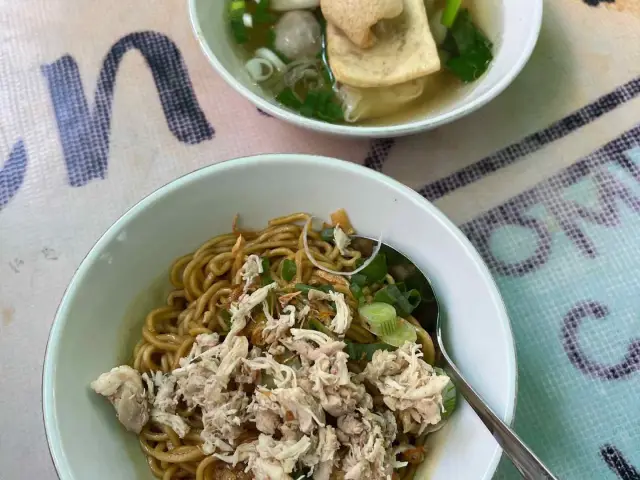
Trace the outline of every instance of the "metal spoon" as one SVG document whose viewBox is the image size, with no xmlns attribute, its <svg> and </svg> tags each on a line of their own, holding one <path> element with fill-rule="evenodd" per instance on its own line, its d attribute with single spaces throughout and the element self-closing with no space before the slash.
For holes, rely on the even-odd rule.
<svg viewBox="0 0 640 480">
<path fill-rule="evenodd" d="M 440 313 L 439 305 L 430 282 L 426 276 L 404 255 L 384 243 L 379 251 L 386 255 L 390 272 L 396 280 L 402 281 L 411 289 L 416 288 L 422 294 L 423 304 L 414 312 L 414 316 L 429 332 L 435 328 L 438 346 L 446 365 L 446 370 L 457 389 L 477 414 L 517 469 L 525 479 L 540 480 L 558 480 L 540 460 L 523 442 L 510 427 L 501 420 L 465 379 L 447 352 L 443 338 L 443 317 Z M 354 241 L 354 247 L 362 251 L 364 255 L 371 252 L 371 244 L 373 240 L 358 236 Z"/>
</svg>

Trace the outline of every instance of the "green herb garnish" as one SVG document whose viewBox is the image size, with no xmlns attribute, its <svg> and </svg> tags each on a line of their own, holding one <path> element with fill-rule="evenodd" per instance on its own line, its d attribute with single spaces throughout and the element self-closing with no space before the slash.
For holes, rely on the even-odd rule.
<svg viewBox="0 0 640 480">
<path fill-rule="evenodd" d="M 442 400 L 444 411 L 441 416 L 443 420 L 447 418 L 452 414 L 456 407 L 457 403 L 457 392 L 455 386 L 450 380 L 442 394 Z M 441 368 L 435 367 L 434 368 L 435 373 L 440 376 L 444 376 L 447 374 Z"/>
<path fill-rule="evenodd" d="M 308 325 L 311 330 L 313 330 L 321 332 L 334 339 L 336 338 L 335 334 L 325 325 L 319 320 L 314 318 L 313 318 L 308 321 Z"/>
<path fill-rule="evenodd" d="M 297 268 L 295 262 L 290 259 L 285 259 L 282 263 L 282 277 L 285 281 L 290 282 L 295 276 L 297 272 Z"/>
<path fill-rule="evenodd" d="M 365 303 L 365 296 L 361 286 L 355 283 L 351 283 L 350 285 L 350 289 L 354 296 L 358 301 L 360 306 L 364 305 Z"/>
<path fill-rule="evenodd" d="M 334 288 L 330 285 L 325 284 L 321 285 L 312 285 L 301 284 L 297 283 L 299 284 L 295 284 L 295 289 L 304 293 L 308 294 L 310 290 L 318 290 L 325 293 L 329 293 L 330 291 L 334 291 Z"/>
<path fill-rule="evenodd" d="M 271 275 L 270 268 L 271 265 L 268 257 L 263 257 L 265 258 L 261 258 L 261 263 L 263 271 L 261 275 L 262 285 L 265 286 L 274 282 L 274 281 Z"/>
<path fill-rule="evenodd" d="M 421 301 L 421 296 L 418 290 L 414 289 L 407 291 L 402 283 L 390 284 L 377 291 L 374 297 L 374 301 L 386 303 L 394 306 L 400 316 L 405 317 L 411 314 L 419 305 Z"/>
<path fill-rule="evenodd" d="M 351 360 L 356 361 L 364 360 L 371 361 L 374 353 L 380 350 L 384 350 L 388 351 L 395 350 L 395 348 L 387 344 L 382 343 L 366 344 L 354 343 L 346 340 L 346 346 L 345 350 Z"/>
<path fill-rule="evenodd" d="M 473 23 L 468 10 L 464 9 L 459 12 L 441 48 L 451 56 L 444 65 L 465 83 L 474 81 L 486 72 L 493 58 L 492 51 L 492 44 L 488 39 Z"/>
<path fill-rule="evenodd" d="M 260 0 L 253 15 L 253 19 L 254 23 L 260 24 L 264 24 L 271 23 L 275 22 L 276 18 L 271 12 L 270 7 L 270 0 Z"/>
<path fill-rule="evenodd" d="M 365 278 L 365 284 L 369 285 L 380 282 L 384 279 L 388 272 L 386 257 L 384 253 L 379 253 L 368 266 L 358 273 Z M 364 264 L 365 260 L 360 259 L 355 263 L 358 267 Z"/>
<path fill-rule="evenodd" d="M 276 100 L 283 105 L 291 109 L 296 111 L 300 109 L 302 105 L 302 103 L 290 88 L 287 87 L 280 92 L 276 97 Z"/>
<path fill-rule="evenodd" d="M 285 106 L 293 110 L 297 111 L 302 115 L 311 118 L 333 123 L 341 121 L 344 119 L 342 108 L 336 102 L 335 94 L 329 89 L 310 90 L 302 102 L 288 86 L 276 96 L 276 100 Z"/>
<path fill-rule="evenodd" d="M 244 0 L 232 0 L 229 5 L 229 18 L 230 26 L 234 39 L 238 44 L 242 44 L 248 42 L 248 33 L 243 21 L 243 16 L 246 11 L 246 4 Z"/>
<path fill-rule="evenodd" d="M 320 236 L 322 240 L 326 242 L 333 243 L 334 241 L 334 228 L 326 228 L 321 231 Z"/>
</svg>

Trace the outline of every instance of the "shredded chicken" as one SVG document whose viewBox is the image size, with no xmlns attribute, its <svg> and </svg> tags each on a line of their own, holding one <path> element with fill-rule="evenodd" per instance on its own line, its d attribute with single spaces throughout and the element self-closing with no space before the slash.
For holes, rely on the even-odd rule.
<svg viewBox="0 0 640 480">
<path fill-rule="evenodd" d="M 254 281 L 263 273 L 263 269 L 262 262 L 260 257 L 256 255 L 249 255 L 246 260 L 241 270 L 244 283 L 243 291 L 246 293 Z"/>
<path fill-rule="evenodd" d="M 282 308 L 270 307 L 266 299 L 277 283 L 258 288 L 252 285 L 263 269 L 259 256 L 250 255 L 241 269 L 245 292 L 230 306 L 232 326 L 223 342 L 217 333 L 197 335 L 189 354 L 179 359 L 179 367 L 170 372 L 139 373 L 128 366 L 117 367 L 99 377 L 91 386 L 98 393 L 107 397 L 115 407 L 119 419 L 127 429 L 139 433 L 148 421 L 169 427 L 181 438 L 192 437 L 190 420 L 178 414 L 178 404 L 201 416 L 201 450 L 259 480 L 300 480 L 300 472 L 314 480 L 390 480 L 394 470 L 419 461 L 396 456 L 412 451 L 411 445 L 396 442 L 398 420 L 405 433 L 419 435 L 441 420 L 443 391 L 449 382 L 447 377 L 439 375 L 424 361 L 418 345 L 407 343 L 396 351 L 377 351 L 362 373 L 351 372 L 345 341 L 340 340 L 351 324 L 351 312 L 342 293 L 310 290 L 305 299 L 299 292 L 277 296 Z M 326 306 L 310 302 L 334 302 L 336 311 L 329 328 L 339 335 L 338 339 L 319 331 L 296 327 Z M 264 346 L 250 348 L 246 325 L 255 321 L 258 307 L 262 310 L 266 322 L 260 326 Z M 367 388 L 380 392 L 382 401 L 375 403 Z M 336 227 L 347 238 L 338 248 L 348 247 L 348 237 Z M 244 435 L 257 429 L 258 437 Z M 382 402 L 389 408 L 381 412 Z"/>
<path fill-rule="evenodd" d="M 285 337 L 288 332 L 296 323 L 296 308 L 292 305 L 285 306 L 280 317 L 276 319 L 270 315 L 265 301 L 262 308 L 267 319 L 267 323 L 263 330 L 263 336 L 265 341 L 271 344 L 276 342 Z"/>
<path fill-rule="evenodd" d="M 156 372 L 152 374 L 143 373 L 142 378 L 147 385 L 147 397 L 149 402 L 152 406 L 150 417 L 159 424 L 167 426 L 174 430 L 180 438 L 184 438 L 190 431 L 190 427 L 183 418 L 175 414 L 175 412 L 178 402 L 178 397 L 174 394 L 177 378 L 171 373 L 165 375 L 161 372 Z"/>
<path fill-rule="evenodd" d="M 422 434 L 429 425 L 434 425 L 440 422 L 443 409 L 442 400 L 442 393 L 450 381 L 449 377 L 442 375 L 437 375 L 432 367 L 421 359 L 422 353 L 417 345 L 413 343 L 406 343 L 396 351 L 378 351 L 374 353 L 372 360 L 367 366 L 364 372 L 364 376 L 379 389 L 388 408 L 397 413 L 405 433 Z"/>
<path fill-rule="evenodd" d="M 386 480 L 391 477 L 392 471 L 393 452 L 391 447 L 397 433 L 397 428 L 394 415 L 387 411 L 382 415 L 375 414 L 367 409 L 359 409 L 357 412 L 338 418 L 338 427 L 337 436 L 342 443 L 349 446 L 349 451 L 342 461 L 342 468 L 345 480 Z"/>
<path fill-rule="evenodd" d="M 149 410 L 144 386 L 139 372 L 126 365 L 113 368 L 108 372 L 101 374 L 96 381 L 91 382 L 91 387 L 95 392 L 108 398 L 116 410 L 118 419 L 128 431 L 139 433 L 147 422 L 149 418 Z"/>
<path fill-rule="evenodd" d="M 350 237 L 338 226 L 334 227 L 334 231 L 333 235 L 335 244 L 338 249 L 343 256 L 350 256 L 350 252 L 347 251 L 347 247 L 350 245 L 351 241 Z"/>
<path fill-rule="evenodd" d="M 319 300 L 327 300 L 335 302 L 336 310 L 336 314 L 333 318 L 330 325 L 331 330 L 340 335 L 344 335 L 351 325 L 352 317 L 351 311 L 345 300 L 344 294 L 339 292 L 331 291 L 329 293 L 325 293 L 319 290 L 313 289 L 308 292 L 308 297 L 310 301 Z"/>
<path fill-rule="evenodd" d="M 253 308 L 265 301 L 270 291 L 274 290 L 278 286 L 275 282 L 258 289 L 249 295 L 247 293 L 240 297 L 239 302 L 232 304 L 230 308 L 232 328 L 225 339 L 225 342 L 227 342 L 245 328 L 247 323 L 247 319 L 251 314 Z"/>
<path fill-rule="evenodd" d="M 197 362 L 192 362 L 174 370 L 173 374 L 177 377 L 177 394 L 181 396 L 189 408 L 201 407 L 203 414 L 203 423 L 204 427 L 201 436 L 205 443 L 203 449 L 207 453 L 211 453 L 219 449 L 225 451 L 233 451 L 232 443 L 243 431 L 241 427 L 249 400 L 243 391 L 228 391 L 227 387 L 231 377 L 239 368 L 243 360 L 248 357 L 249 345 L 246 337 L 232 337 L 231 343 L 226 341 L 201 353 Z"/>
</svg>

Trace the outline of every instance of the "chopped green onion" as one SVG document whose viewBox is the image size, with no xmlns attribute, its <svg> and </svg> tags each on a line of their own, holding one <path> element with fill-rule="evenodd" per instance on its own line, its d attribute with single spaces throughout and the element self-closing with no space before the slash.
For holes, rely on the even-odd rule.
<svg viewBox="0 0 640 480">
<path fill-rule="evenodd" d="M 421 295 L 417 290 L 403 291 L 405 289 L 404 284 L 399 283 L 397 284 L 390 284 L 377 291 L 374 296 L 374 301 L 386 303 L 395 306 L 399 316 L 405 317 L 412 313 L 415 308 L 421 303 Z"/>
<path fill-rule="evenodd" d="M 320 235 L 322 240 L 326 242 L 333 243 L 334 241 L 334 228 L 326 228 L 321 231 Z"/>
<path fill-rule="evenodd" d="M 442 394 L 442 399 L 444 410 L 442 414 L 442 419 L 446 419 L 452 414 L 456 407 L 457 403 L 457 394 L 456 389 L 454 384 L 450 381 L 445 388 Z M 435 373 L 440 376 L 444 376 L 447 374 L 441 368 L 435 367 L 434 368 Z"/>
<path fill-rule="evenodd" d="M 354 296 L 358 301 L 360 306 L 364 305 L 365 301 L 365 296 L 361 286 L 355 283 L 351 283 L 350 285 L 350 289 Z"/>
<path fill-rule="evenodd" d="M 334 288 L 330 285 L 325 284 L 321 285 L 312 285 L 301 284 L 297 283 L 299 284 L 295 284 L 295 289 L 304 293 L 308 294 L 310 290 L 318 290 L 325 293 L 329 293 L 330 291 L 334 291 Z"/>
<path fill-rule="evenodd" d="M 274 282 L 270 272 L 270 265 L 271 267 L 270 261 L 268 257 L 263 257 L 261 261 L 263 272 L 261 276 L 262 281 L 262 285 L 265 286 Z"/>
<path fill-rule="evenodd" d="M 396 325 L 392 332 L 388 334 L 378 335 L 380 340 L 383 342 L 396 347 L 400 347 L 407 342 L 417 342 L 417 332 L 414 326 L 406 320 L 400 317 L 396 317 Z"/>
<path fill-rule="evenodd" d="M 350 278 L 352 286 L 353 284 L 357 285 L 361 287 L 365 286 L 367 283 L 367 278 L 366 276 L 359 273 L 354 275 L 353 274 Z"/>
<path fill-rule="evenodd" d="M 358 311 L 361 317 L 365 323 L 368 330 L 378 336 L 392 334 L 397 328 L 397 314 L 395 309 L 391 304 L 378 302 L 361 306 Z"/>
<path fill-rule="evenodd" d="M 446 61 L 446 66 L 452 73 L 460 78 L 465 83 L 471 82 L 477 79 L 486 72 L 493 58 L 492 49 L 492 44 L 488 39 L 473 23 L 468 10 L 462 9 L 458 14 L 441 48 L 452 56 Z"/>
<path fill-rule="evenodd" d="M 325 325 L 319 320 L 314 318 L 311 318 L 308 322 L 309 328 L 312 330 L 318 331 L 325 334 L 334 339 L 336 338 L 335 334 Z"/>
<path fill-rule="evenodd" d="M 368 344 L 363 344 L 346 341 L 346 348 L 345 350 L 349 357 L 353 361 L 359 361 L 364 360 L 371 361 L 374 353 L 379 350 L 394 350 L 394 347 L 387 344 L 380 343 Z"/>
<path fill-rule="evenodd" d="M 290 259 L 285 259 L 282 263 L 282 277 L 285 281 L 290 282 L 295 276 L 297 272 L 297 268 L 295 262 Z"/>
<path fill-rule="evenodd" d="M 452 27 L 457 16 L 461 5 L 461 0 L 447 0 L 442 16 L 441 20 L 441 24 L 448 28 Z"/>
<path fill-rule="evenodd" d="M 358 273 L 364 277 L 365 277 L 365 284 L 370 285 L 382 281 L 388 273 L 386 258 L 385 254 L 379 253 L 368 266 Z M 358 267 L 364 264 L 365 260 L 359 258 L 356 264 Z"/>
</svg>

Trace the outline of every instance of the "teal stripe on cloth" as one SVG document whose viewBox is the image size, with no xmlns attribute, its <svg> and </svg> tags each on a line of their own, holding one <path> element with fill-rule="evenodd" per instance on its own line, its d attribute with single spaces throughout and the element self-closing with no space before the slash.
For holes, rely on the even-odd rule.
<svg viewBox="0 0 640 480">
<path fill-rule="evenodd" d="M 496 220 L 496 214 L 475 220 L 475 228 L 485 228 L 486 243 L 477 246 L 493 270 L 512 322 L 519 363 L 519 390 L 515 426 L 517 431 L 560 479 L 608 479 L 639 480 L 640 454 L 640 177 L 633 178 L 640 170 L 640 149 L 637 142 L 621 142 L 619 151 L 605 149 L 589 166 L 590 172 L 578 181 L 550 181 L 537 187 L 528 201 L 503 206 L 504 218 L 521 218 L 518 222 Z M 495 479 L 520 478 L 511 464 L 503 458 Z M 612 447 L 624 457 L 618 467 L 611 468 L 605 460 Z M 611 161 L 601 155 L 617 159 Z"/>
</svg>

